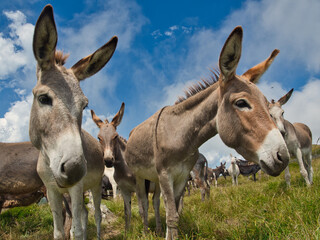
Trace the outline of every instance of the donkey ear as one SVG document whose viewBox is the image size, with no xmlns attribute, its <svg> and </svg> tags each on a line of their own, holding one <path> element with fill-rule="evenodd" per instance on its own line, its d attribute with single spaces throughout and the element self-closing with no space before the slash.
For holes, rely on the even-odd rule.
<svg viewBox="0 0 320 240">
<path fill-rule="evenodd" d="M 269 58 L 255 66 L 250 69 L 243 74 L 242 76 L 248 79 L 250 82 L 257 83 L 262 75 L 264 74 L 280 51 L 277 49 L 275 49 L 271 54 L 269 57 Z"/>
<path fill-rule="evenodd" d="M 104 45 L 97 50 L 92 54 L 84 58 L 79 61 L 71 68 L 79 81 L 89 77 L 93 75 L 102 69 L 110 59 L 112 56 L 117 46 L 118 38 L 115 36 L 109 40 L 109 42 Z"/>
<path fill-rule="evenodd" d="M 91 115 L 93 120 L 96 124 L 98 127 L 99 128 L 103 125 L 103 121 L 97 116 L 93 110 L 91 110 Z"/>
<path fill-rule="evenodd" d="M 54 64 L 55 53 L 55 49 L 57 44 L 57 32 L 53 14 L 53 9 L 51 5 L 47 5 L 43 10 L 40 15 L 35 26 L 34 34 L 33 39 L 33 50 L 35 58 L 37 61 L 40 68 L 46 70 L 50 69 Z"/>
<path fill-rule="evenodd" d="M 290 98 L 294 89 L 292 88 L 289 92 L 278 100 L 278 102 L 281 104 L 279 105 L 284 105 Z"/>
<path fill-rule="evenodd" d="M 219 66 L 222 76 L 222 80 L 226 82 L 231 79 L 231 77 L 236 74 L 235 73 L 238 63 L 240 59 L 242 46 L 242 41 L 243 31 L 241 26 L 237 26 L 232 32 L 229 36 L 224 45 L 220 54 L 219 62 Z"/>
<path fill-rule="evenodd" d="M 120 124 L 123 116 L 124 112 L 125 105 L 123 101 L 119 111 L 118 112 L 114 117 L 111 122 L 111 124 L 112 124 L 116 127 Z"/>
</svg>

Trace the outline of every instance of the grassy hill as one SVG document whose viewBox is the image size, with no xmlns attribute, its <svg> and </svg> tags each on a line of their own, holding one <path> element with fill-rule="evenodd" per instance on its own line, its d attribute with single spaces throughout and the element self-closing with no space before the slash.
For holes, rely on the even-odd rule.
<svg viewBox="0 0 320 240">
<path fill-rule="evenodd" d="M 287 189 L 284 178 L 284 173 L 275 178 L 262 174 L 256 183 L 246 177 L 240 176 L 239 181 L 239 186 L 235 187 L 231 186 L 231 178 L 219 178 L 219 188 L 212 187 L 210 199 L 204 202 L 200 201 L 200 190 L 193 190 L 191 196 L 185 196 L 185 206 L 180 221 L 180 234 L 179 239 L 320 239 L 320 168 L 320 157 L 313 160 L 314 176 L 314 184 L 308 189 L 299 172 L 299 167 L 297 163 L 290 163 L 291 187 Z M 33 239 L 53 239 L 53 223 L 49 207 L 45 205 L 34 205 L 28 207 L 11 209 L 2 213 L 0 217 L 0 239 Z M 123 203 L 120 199 L 115 201 L 102 201 L 112 212 L 102 224 L 102 239 L 124 239 L 124 218 Z M 138 211 L 137 202 L 134 197 L 133 202 L 132 230 L 127 234 L 128 239 L 162 239 L 154 234 L 155 222 L 152 206 L 150 202 L 149 220 L 151 232 L 145 235 L 142 233 L 143 227 Z M 89 221 L 88 239 L 95 239 L 95 227 L 94 220 L 91 213 Z M 161 203 L 161 213 L 164 231 L 165 229 L 165 213 L 162 201 Z M 320 147 L 315 145 L 313 151 L 315 155 L 320 155 Z"/>
</svg>

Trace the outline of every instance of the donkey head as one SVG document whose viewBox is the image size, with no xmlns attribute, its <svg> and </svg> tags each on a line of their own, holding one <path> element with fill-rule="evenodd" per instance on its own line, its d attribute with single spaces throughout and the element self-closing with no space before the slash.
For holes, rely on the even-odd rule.
<svg viewBox="0 0 320 240">
<path fill-rule="evenodd" d="M 287 94 L 282 97 L 276 102 L 273 99 L 269 105 L 269 111 L 272 118 L 275 123 L 283 136 L 285 136 L 286 132 L 284 125 L 284 122 L 285 120 L 283 116 L 284 114 L 284 110 L 283 112 L 282 105 L 283 105 L 289 100 L 292 94 L 293 90 L 292 88 Z"/>
<path fill-rule="evenodd" d="M 92 109 L 91 112 L 92 118 L 100 130 L 98 136 L 99 141 L 103 149 L 103 155 L 106 167 L 112 167 L 114 164 L 116 160 L 116 152 L 118 145 L 118 138 L 119 136 L 116 130 L 117 126 L 121 123 L 122 117 L 123 117 L 125 104 L 123 102 L 122 104 L 119 111 L 118 112 L 114 117 L 110 123 L 106 118 L 105 122 L 104 122 L 97 116 L 96 115 Z"/>
<path fill-rule="evenodd" d="M 219 100 L 219 107 L 216 119 L 218 132 L 223 142 L 228 146 L 233 148 L 240 154 L 247 159 L 260 164 L 264 171 L 271 175 L 276 176 L 287 166 L 289 159 L 289 154 L 282 136 L 269 115 L 267 100 L 259 90 L 255 84 L 270 65 L 280 50 L 274 50 L 269 58 L 249 70 L 240 76 L 236 74 L 236 70 L 241 54 L 243 32 L 241 27 L 236 27 L 226 41 L 220 55 L 219 62 L 220 73 L 219 80 L 220 93 Z"/>
<path fill-rule="evenodd" d="M 221 173 L 224 177 L 225 179 L 227 175 L 226 162 L 222 163 L 222 161 L 220 165 L 221 171 Z"/>
<path fill-rule="evenodd" d="M 47 5 L 43 10 L 36 24 L 33 39 L 33 50 L 35 58 L 37 62 L 37 83 L 33 90 L 34 98 L 31 111 L 29 131 L 30 139 L 34 146 L 39 149 L 47 164 L 50 168 L 57 184 L 61 187 L 68 187 L 73 185 L 79 181 L 86 173 L 87 168 L 82 145 L 81 134 L 82 111 L 87 106 L 88 102 L 80 87 L 80 81 L 96 73 L 107 63 L 114 53 L 117 43 L 117 37 L 113 37 L 110 41 L 95 52 L 79 61 L 70 69 L 65 68 L 62 63 L 66 58 L 63 59 L 62 54 L 56 51 L 57 37 L 57 32 L 53 14 L 53 9 L 51 5 Z"/>
</svg>

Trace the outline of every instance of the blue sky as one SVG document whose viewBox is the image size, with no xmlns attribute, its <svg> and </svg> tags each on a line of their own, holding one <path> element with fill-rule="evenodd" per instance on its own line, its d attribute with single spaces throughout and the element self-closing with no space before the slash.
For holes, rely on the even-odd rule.
<svg viewBox="0 0 320 240">
<path fill-rule="evenodd" d="M 53 5 L 58 33 L 58 49 L 71 54 L 65 66 L 71 67 L 75 62 L 93 52 L 116 34 L 119 38 L 118 47 L 113 57 L 102 71 L 81 83 L 82 88 L 89 101 L 89 108 L 84 111 L 83 127 L 96 137 L 98 130 L 91 119 L 89 109 L 93 109 L 100 118 L 110 118 L 119 110 L 122 101 L 126 104 L 124 117 L 118 131 L 126 139 L 132 129 L 165 105 L 173 105 L 178 96 L 182 95 L 187 86 L 198 80 L 209 76 L 209 69 L 217 66 L 219 55 L 224 42 L 235 26 L 242 25 L 244 32 L 242 56 L 237 71 L 239 75 L 266 58 L 276 48 L 280 49 L 280 53 L 268 71 L 259 82 L 258 86 L 268 99 L 278 99 L 291 89 L 295 89 L 289 102 L 284 106 L 285 116 L 289 121 L 306 123 L 312 130 L 314 144 L 320 136 L 320 17 L 319 13 L 320 5 L 319 0 L 281 0 L 241 1 L 237 0 L 215 1 L 211 0 L 191 1 L 120 0 L 88 1 L 69 1 L 12 0 L 0 2 L 0 141 L 5 142 L 28 141 L 28 125 L 32 96 L 31 91 L 36 82 L 35 71 L 36 64 L 32 52 L 32 38 L 35 23 L 43 7 L 48 3 Z M 236 154 L 234 150 L 225 147 L 218 135 L 202 146 L 199 150 L 208 158 L 210 166 L 215 167 L 221 160 L 228 160 L 229 153 Z"/>
</svg>

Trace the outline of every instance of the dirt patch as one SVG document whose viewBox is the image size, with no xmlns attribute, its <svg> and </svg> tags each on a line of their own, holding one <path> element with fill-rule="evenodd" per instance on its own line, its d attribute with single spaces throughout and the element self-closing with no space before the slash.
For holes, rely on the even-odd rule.
<svg viewBox="0 0 320 240">
<path fill-rule="evenodd" d="M 101 227 L 101 238 L 104 239 L 123 239 L 123 234 L 116 225 L 116 220 L 117 222 L 118 217 L 107 208 L 106 207 L 102 207 L 102 213 L 103 217 Z"/>
</svg>

